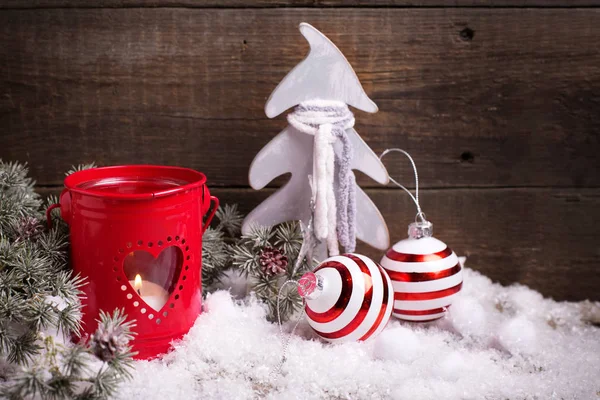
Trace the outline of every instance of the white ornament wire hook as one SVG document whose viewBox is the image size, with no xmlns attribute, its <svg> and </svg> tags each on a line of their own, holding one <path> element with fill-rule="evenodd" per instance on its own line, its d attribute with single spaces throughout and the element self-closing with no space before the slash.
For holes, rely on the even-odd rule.
<svg viewBox="0 0 600 400">
<path fill-rule="evenodd" d="M 423 212 L 420 205 L 419 200 L 419 179 L 417 170 L 416 165 L 409 153 L 402 149 L 396 148 L 390 148 L 383 151 L 379 157 L 381 161 L 385 155 L 392 152 L 399 152 L 407 156 L 412 166 L 414 172 L 415 180 L 415 196 L 404 186 L 394 179 L 388 174 L 389 180 L 397 186 L 404 190 L 411 198 L 415 204 L 417 209 L 417 213 L 415 218 L 415 222 L 420 222 L 416 220 L 419 219 L 423 222 L 426 222 L 426 216 Z"/>
<path fill-rule="evenodd" d="M 305 299 L 303 298 L 302 312 L 298 318 L 287 338 L 283 343 L 282 356 L 279 362 L 269 375 L 269 381 L 271 381 L 275 375 L 279 374 L 286 360 L 287 352 L 290 343 L 293 335 L 304 315 L 305 309 Z M 284 336 L 283 327 L 281 321 L 280 304 L 281 294 L 285 286 L 289 284 L 294 284 L 298 286 L 302 284 L 298 281 L 294 280 L 286 280 L 282 285 L 279 290 L 277 298 L 277 318 L 279 329 L 280 336 Z"/>
</svg>

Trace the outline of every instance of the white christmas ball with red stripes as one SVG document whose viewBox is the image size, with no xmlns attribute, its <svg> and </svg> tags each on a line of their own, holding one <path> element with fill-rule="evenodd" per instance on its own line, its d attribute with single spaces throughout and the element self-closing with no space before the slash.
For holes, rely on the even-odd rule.
<svg viewBox="0 0 600 400">
<path fill-rule="evenodd" d="M 381 260 L 381 264 L 391 279 L 394 290 L 394 304 L 393 315 L 399 319 L 416 322 L 429 322 L 443 317 L 454 299 L 462 288 L 463 278 L 462 268 L 456 255 L 446 244 L 432 236 L 432 224 L 426 220 L 409 224 L 409 238 L 396 243 L 385 255 Z"/>
<path fill-rule="evenodd" d="M 328 258 L 319 264 L 315 270 L 304 275 L 300 280 L 298 289 L 301 296 L 306 299 L 305 309 L 308 323 L 319 336 L 328 341 L 333 342 L 363 341 L 375 336 L 382 331 L 390 319 L 393 306 L 393 291 L 392 282 L 383 268 L 377 263 L 365 256 L 357 254 L 345 254 Z"/>
</svg>

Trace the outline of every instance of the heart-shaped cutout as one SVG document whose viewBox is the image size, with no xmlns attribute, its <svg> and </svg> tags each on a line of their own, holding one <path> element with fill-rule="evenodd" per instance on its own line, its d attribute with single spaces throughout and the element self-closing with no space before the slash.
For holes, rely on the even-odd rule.
<svg viewBox="0 0 600 400">
<path fill-rule="evenodd" d="M 144 250 L 136 250 L 129 253 L 123 260 L 123 270 L 130 284 L 141 299 L 150 307 L 158 311 L 166 304 L 171 294 L 175 288 L 180 275 L 183 263 L 183 254 L 181 249 L 176 246 L 171 246 L 164 249 L 156 258 L 150 253 Z"/>
</svg>

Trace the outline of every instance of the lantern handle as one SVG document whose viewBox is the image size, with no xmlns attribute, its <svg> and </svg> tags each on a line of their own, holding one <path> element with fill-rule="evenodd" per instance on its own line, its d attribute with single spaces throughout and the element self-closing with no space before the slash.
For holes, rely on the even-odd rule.
<svg viewBox="0 0 600 400">
<path fill-rule="evenodd" d="M 205 221 L 204 227 L 202 232 L 204 235 L 204 233 L 209 226 L 215 214 L 219 207 L 219 200 L 218 198 L 214 196 L 210 196 L 210 199 L 211 203 L 214 202 L 214 205 L 212 210 L 207 218 L 206 223 Z"/>
<path fill-rule="evenodd" d="M 58 203 L 54 203 L 49 206 L 46 211 L 46 216 L 47 226 L 49 230 L 52 229 L 53 226 L 52 221 L 52 211 L 57 208 L 60 208 L 60 204 Z"/>
<path fill-rule="evenodd" d="M 70 220 L 71 198 L 70 192 L 68 188 L 64 188 L 61 193 L 59 197 L 59 202 L 52 204 L 47 208 L 46 213 L 46 218 L 48 229 L 52 229 L 53 224 L 52 221 L 52 216 L 51 214 L 54 209 L 59 208 L 61 209 L 60 215 L 62 219 L 65 223 L 69 224 Z"/>
</svg>

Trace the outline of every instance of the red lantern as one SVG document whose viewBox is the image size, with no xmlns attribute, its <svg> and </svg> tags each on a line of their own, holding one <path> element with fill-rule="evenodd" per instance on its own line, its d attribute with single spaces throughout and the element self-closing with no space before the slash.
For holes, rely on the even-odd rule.
<svg viewBox="0 0 600 400">
<path fill-rule="evenodd" d="M 65 179 L 65 188 L 60 197 L 60 205 L 51 206 L 48 211 L 60 206 L 62 217 L 70 227 L 71 257 L 73 270 L 87 278 L 88 284 L 84 286 L 83 333 L 89 335 L 95 331 L 100 310 L 110 312 L 116 308 L 123 308 L 130 319 L 136 319 L 136 336 L 132 344 L 138 359 L 151 358 L 168 351 L 171 341 L 181 338 L 191 328 L 201 311 L 201 256 L 202 234 L 212 219 L 219 203 L 217 198 L 209 195 L 204 174 L 190 169 L 174 167 L 141 165 L 137 166 L 121 166 L 89 169 L 74 173 Z M 203 226 L 202 221 L 212 202 L 213 208 Z"/>
</svg>

